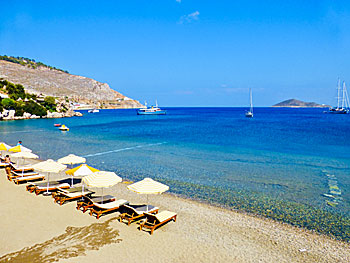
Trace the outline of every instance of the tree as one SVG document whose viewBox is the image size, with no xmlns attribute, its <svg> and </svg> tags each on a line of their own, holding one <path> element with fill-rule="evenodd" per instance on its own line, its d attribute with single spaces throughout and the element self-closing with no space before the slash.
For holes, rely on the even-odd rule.
<svg viewBox="0 0 350 263">
<path fill-rule="evenodd" d="M 23 108 L 24 111 L 33 115 L 33 114 L 41 117 L 46 115 L 47 113 L 46 109 L 42 105 L 35 103 L 37 102 L 31 101 L 27 101 L 29 102 L 26 102 L 24 107 Z"/>
<path fill-rule="evenodd" d="M 48 97 L 45 97 L 44 101 L 44 105 L 46 108 L 47 109 L 52 112 L 55 111 L 56 111 L 56 105 L 55 98 L 50 96 L 46 96 Z"/>
<path fill-rule="evenodd" d="M 14 109 L 15 105 L 15 101 L 13 99 L 7 98 L 3 98 L 5 99 L 2 99 L 1 103 L 4 108 L 8 110 L 10 109 Z"/>
</svg>

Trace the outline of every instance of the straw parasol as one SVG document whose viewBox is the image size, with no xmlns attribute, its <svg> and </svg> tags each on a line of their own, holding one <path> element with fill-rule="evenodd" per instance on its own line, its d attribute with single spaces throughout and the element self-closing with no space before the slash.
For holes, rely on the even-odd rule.
<svg viewBox="0 0 350 263">
<path fill-rule="evenodd" d="M 33 165 L 33 167 L 35 170 L 48 173 L 48 179 L 46 195 L 50 194 L 49 193 L 48 191 L 49 187 L 49 177 L 50 173 L 57 173 L 61 172 L 66 169 L 67 166 L 63 164 L 58 163 L 51 159 L 46 160 L 48 161 L 41 162 Z"/>
<path fill-rule="evenodd" d="M 148 195 L 151 194 L 160 194 L 168 190 L 169 188 L 169 186 L 153 180 L 154 179 L 148 178 L 146 178 L 144 179 L 128 186 L 126 187 L 130 190 L 135 192 L 139 194 L 146 194 L 147 196 L 147 204 L 148 202 Z M 147 206 L 147 212 L 148 210 L 148 204 Z"/>
<path fill-rule="evenodd" d="M 7 143 L 1 142 L 0 141 L 0 146 L 1 156 L 3 151 L 8 151 L 12 146 L 5 144 Z"/>
<path fill-rule="evenodd" d="M 29 152 L 23 151 L 25 152 L 18 152 L 11 155 L 11 157 L 18 158 L 22 158 L 23 160 L 23 165 L 25 164 L 24 159 L 35 159 L 39 158 L 39 156 L 35 154 L 31 153 L 33 152 Z"/>
<path fill-rule="evenodd" d="M 58 163 L 65 164 L 70 164 L 72 169 L 72 165 L 75 164 L 85 163 L 86 161 L 86 159 L 82 157 L 74 155 L 75 154 L 70 154 L 66 156 L 59 159 L 58 158 Z M 73 173 L 72 176 L 72 184 L 71 184 L 73 187 Z"/>
<path fill-rule="evenodd" d="M 103 202 L 103 188 L 105 188 L 110 187 L 119 183 L 122 182 L 122 178 L 117 175 L 113 172 L 102 171 L 98 171 L 86 176 L 82 179 L 82 181 L 86 186 L 91 187 L 95 187 L 102 188 L 102 204 Z"/>
<path fill-rule="evenodd" d="M 32 152 L 32 150 L 29 150 L 31 149 L 25 147 L 21 145 L 18 145 L 9 149 L 9 152 L 24 152 L 24 151 L 28 152 Z"/>
</svg>

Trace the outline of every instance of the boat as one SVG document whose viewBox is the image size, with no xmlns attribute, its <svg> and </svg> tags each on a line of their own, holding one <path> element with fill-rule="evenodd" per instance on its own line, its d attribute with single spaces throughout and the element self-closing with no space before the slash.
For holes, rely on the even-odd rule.
<svg viewBox="0 0 350 263">
<path fill-rule="evenodd" d="M 337 114 L 348 114 L 349 112 L 349 100 L 346 88 L 346 85 L 344 81 L 342 87 L 340 85 L 340 79 L 338 79 L 337 92 L 337 107 L 330 108 L 326 113 Z"/>
<path fill-rule="evenodd" d="M 69 128 L 65 125 L 61 125 L 63 126 L 59 127 L 59 130 L 64 131 L 69 131 Z"/>
<path fill-rule="evenodd" d="M 147 107 L 147 103 L 145 101 L 145 108 L 138 109 L 137 112 L 138 115 L 164 115 L 168 112 L 166 110 L 162 110 L 158 107 L 157 100 L 156 102 L 156 106 Z"/>
<path fill-rule="evenodd" d="M 54 124 L 55 127 L 60 127 L 62 125 L 60 124 Z"/>
<path fill-rule="evenodd" d="M 252 91 L 250 88 L 250 107 L 249 112 L 248 110 L 245 114 L 246 117 L 251 118 L 253 117 L 253 111 L 252 96 Z"/>
<path fill-rule="evenodd" d="M 95 108 L 93 109 L 88 110 L 88 113 L 98 113 L 99 111 L 100 110 Z"/>
</svg>

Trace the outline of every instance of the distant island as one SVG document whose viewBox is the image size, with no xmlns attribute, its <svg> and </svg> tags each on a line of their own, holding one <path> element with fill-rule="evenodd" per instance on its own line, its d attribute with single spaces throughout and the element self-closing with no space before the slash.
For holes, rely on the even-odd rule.
<svg viewBox="0 0 350 263">
<path fill-rule="evenodd" d="M 272 106 L 273 107 L 282 107 L 301 108 L 328 108 L 331 106 L 323 104 L 318 104 L 314 102 L 306 102 L 295 99 L 289 99 L 284 101 L 283 101 Z"/>
</svg>

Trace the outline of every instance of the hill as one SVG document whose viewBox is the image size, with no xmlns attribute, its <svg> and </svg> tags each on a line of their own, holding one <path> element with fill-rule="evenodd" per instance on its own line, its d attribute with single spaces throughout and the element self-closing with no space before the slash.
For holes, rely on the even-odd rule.
<svg viewBox="0 0 350 263">
<path fill-rule="evenodd" d="M 294 99 L 289 99 L 282 102 L 276 104 L 271 107 L 288 107 L 305 108 L 326 108 L 330 107 L 329 105 L 319 104 L 318 104 L 314 102 L 306 102 Z"/>
<path fill-rule="evenodd" d="M 73 102 L 88 104 L 93 107 L 112 108 L 137 108 L 143 106 L 137 101 L 129 98 L 110 88 L 108 84 L 99 82 L 93 79 L 81 76 L 69 74 L 67 71 L 61 70 L 27 58 L 17 58 L 5 56 L 0 56 L 0 77 L 16 84 L 20 84 L 24 86 L 27 92 L 39 95 L 41 93 L 48 96 L 52 96 L 62 98 L 67 98 Z"/>
</svg>

